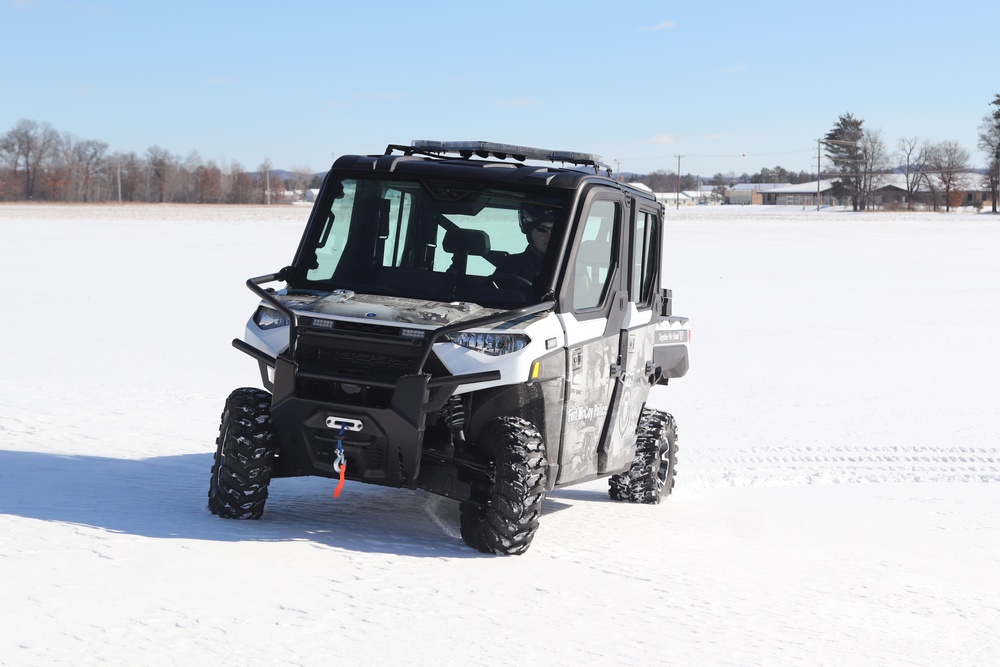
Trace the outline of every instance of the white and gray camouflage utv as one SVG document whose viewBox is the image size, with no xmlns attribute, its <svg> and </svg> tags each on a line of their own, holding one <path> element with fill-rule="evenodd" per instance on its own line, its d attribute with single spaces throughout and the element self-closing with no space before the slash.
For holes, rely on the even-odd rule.
<svg viewBox="0 0 1000 667">
<path fill-rule="evenodd" d="M 461 533 L 465 543 L 485 553 L 520 554 L 530 547 L 547 491 L 607 476 L 613 500 L 655 504 L 671 492 L 675 476 L 677 428 L 671 415 L 645 406 L 652 387 L 687 373 L 689 332 L 687 319 L 671 315 L 671 291 L 660 286 L 665 236 L 663 209 L 650 192 L 616 180 L 595 155 L 490 143 L 414 141 L 410 146 L 390 145 L 382 155 L 342 156 L 327 174 L 291 264 L 276 273 L 250 279 L 247 284 L 262 300 L 235 346 L 258 360 L 264 389 L 242 388 L 230 394 L 223 413 L 209 492 L 209 509 L 223 518 L 260 518 L 272 478 L 312 475 L 345 481 L 424 490 L 459 501 Z M 551 237 L 537 276 L 501 271 L 508 258 L 525 250 L 532 212 L 544 210 L 552 217 Z"/>
</svg>

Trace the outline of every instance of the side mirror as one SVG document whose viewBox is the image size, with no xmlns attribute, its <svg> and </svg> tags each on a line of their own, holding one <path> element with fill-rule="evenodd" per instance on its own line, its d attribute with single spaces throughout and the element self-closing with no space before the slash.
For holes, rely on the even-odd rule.
<svg viewBox="0 0 1000 667">
<path fill-rule="evenodd" d="M 672 290 L 670 289 L 663 288 L 659 294 L 660 302 L 659 307 L 660 315 L 664 317 L 668 317 L 672 315 Z"/>
</svg>

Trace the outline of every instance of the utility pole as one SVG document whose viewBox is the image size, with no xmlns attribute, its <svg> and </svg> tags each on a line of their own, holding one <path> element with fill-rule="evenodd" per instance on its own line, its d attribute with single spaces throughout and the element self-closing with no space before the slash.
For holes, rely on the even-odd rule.
<svg viewBox="0 0 1000 667">
<path fill-rule="evenodd" d="M 817 197 L 816 201 L 817 205 L 817 213 L 820 209 L 821 201 L 821 185 L 820 181 L 821 177 L 821 143 L 822 139 L 817 139 Z"/>
<path fill-rule="evenodd" d="M 680 185 L 681 179 L 681 158 L 685 156 L 681 155 L 676 155 L 678 163 L 677 164 L 677 176 L 676 191 L 675 210 L 679 210 Z"/>
</svg>

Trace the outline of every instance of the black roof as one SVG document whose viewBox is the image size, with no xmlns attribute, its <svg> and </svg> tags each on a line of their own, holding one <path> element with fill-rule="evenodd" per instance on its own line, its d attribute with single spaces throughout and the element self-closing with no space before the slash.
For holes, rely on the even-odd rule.
<svg viewBox="0 0 1000 667">
<path fill-rule="evenodd" d="M 400 175 L 466 179 L 498 185 L 521 186 L 575 190 L 589 182 L 617 188 L 643 198 L 653 198 L 651 194 L 619 181 L 612 177 L 609 170 L 602 173 L 600 164 L 595 156 L 578 153 L 557 152 L 553 162 L 577 161 L 574 156 L 585 156 L 578 161 L 590 162 L 588 158 L 595 158 L 596 165 L 564 167 L 553 164 L 529 164 L 504 160 L 492 153 L 485 159 L 480 151 L 451 156 L 420 148 L 390 145 L 382 155 L 345 155 L 336 159 L 332 168 L 339 171 L 392 173 Z M 503 157 L 520 158 L 520 154 L 513 153 Z M 530 155 L 529 159 L 541 159 Z M 520 148 L 504 145 L 509 148 Z"/>
</svg>

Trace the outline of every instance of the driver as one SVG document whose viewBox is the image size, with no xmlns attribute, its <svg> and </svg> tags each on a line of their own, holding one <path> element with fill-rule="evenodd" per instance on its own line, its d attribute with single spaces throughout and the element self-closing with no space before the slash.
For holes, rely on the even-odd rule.
<svg viewBox="0 0 1000 667">
<path fill-rule="evenodd" d="M 508 273 L 523 277 L 529 281 L 533 281 L 540 273 L 543 265 L 544 257 L 553 233 L 557 218 L 555 209 L 536 206 L 527 206 L 518 210 L 520 228 L 527 238 L 527 247 L 520 253 L 509 255 L 501 259 L 497 264 L 497 273 Z"/>
</svg>

